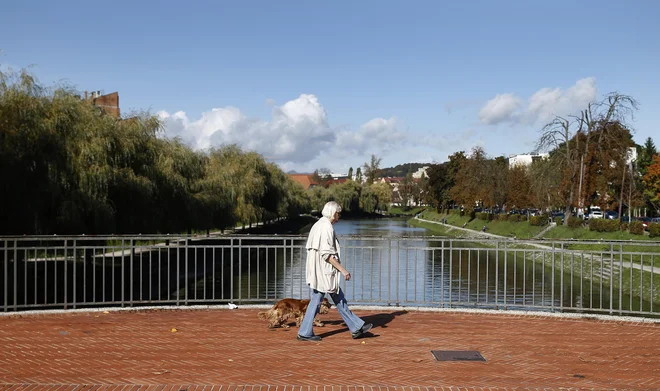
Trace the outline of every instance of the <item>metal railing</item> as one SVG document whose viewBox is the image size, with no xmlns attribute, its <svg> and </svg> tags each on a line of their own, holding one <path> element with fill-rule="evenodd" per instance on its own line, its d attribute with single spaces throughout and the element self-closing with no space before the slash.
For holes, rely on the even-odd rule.
<svg viewBox="0 0 660 391">
<path fill-rule="evenodd" d="M 381 305 L 486 308 L 578 312 L 657 316 L 660 299 L 660 242 L 612 242 L 475 240 L 428 237 L 378 237 L 340 236 L 342 247 L 342 261 L 353 277 L 350 282 L 342 281 L 342 287 L 351 303 Z M 112 306 L 177 305 L 231 303 L 270 303 L 284 297 L 307 298 L 310 294 L 305 282 L 306 236 L 238 236 L 186 237 L 156 235 L 152 236 L 70 237 L 0 237 L 1 308 L 4 312 L 53 308 L 61 309 Z"/>
</svg>

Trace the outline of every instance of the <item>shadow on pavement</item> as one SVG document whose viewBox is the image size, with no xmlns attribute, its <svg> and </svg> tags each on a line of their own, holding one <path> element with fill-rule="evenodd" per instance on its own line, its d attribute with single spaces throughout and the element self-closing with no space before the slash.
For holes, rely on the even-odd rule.
<svg viewBox="0 0 660 391">
<path fill-rule="evenodd" d="M 408 313 L 408 311 L 397 311 L 385 313 L 373 314 L 361 317 L 366 323 L 373 323 L 373 329 L 369 333 L 365 334 L 363 338 L 376 337 L 372 334 L 377 327 L 385 328 L 389 327 L 387 326 L 395 317 L 404 315 Z M 350 333 L 347 327 L 323 333 L 316 333 L 323 338 L 337 334 L 344 333 Z M 325 324 L 330 325 L 335 325 L 344 324 L 343 320 L 341 318 L 329 321 L 324 321 Z"/>
</svg>

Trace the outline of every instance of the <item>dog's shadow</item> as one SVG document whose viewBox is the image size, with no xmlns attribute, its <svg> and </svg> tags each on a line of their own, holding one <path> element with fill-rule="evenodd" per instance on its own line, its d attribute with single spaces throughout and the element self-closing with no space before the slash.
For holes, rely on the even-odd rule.
<svg viewBox="0 0 660 391">
<path fill-rule="evenodd" d="M 365 334 L 363 338 L 375 337 L 379 336 L 373 334 L 374 328 L 387 328 L 389 323 L 396 317 L 407 314 L 408 311 L 403 310 L 401 311 L 390 312 L 368 315 L 361 318 L 366 323 L 370 323 L 374 326 L 371 332 Z M 326 337 L 345 332 L 350 332 L 346 326 L 345 328 L 329 331 L 318 335 L 322 337 Z M 322 322 L 326 325 L 345 325 L 344 321 L 341 318 Z"/>
</svg>

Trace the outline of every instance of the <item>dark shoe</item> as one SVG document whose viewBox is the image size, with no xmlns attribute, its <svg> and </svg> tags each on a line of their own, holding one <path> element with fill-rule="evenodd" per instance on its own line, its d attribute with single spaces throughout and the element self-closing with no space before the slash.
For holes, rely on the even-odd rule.
<svg viewBox="0 0 660 391">
<path fill-rule="evenodd" d="M 316 342 L 321 341 L 321 337 L 316 335 L 311 336 L 307 337 L 305 336 L 297 335 L 297 340 L 302 341 L 314 341 Z"/>
<path fill-rule="evenodd" d="M 371 323 L 367 323 L 363 325 L 361 329 L 353 333 L 352 334 L 352 338 L 355 339 L 359 338 L 360 337 L 364 334 L 368 332 L 373 326 Z"/>
</svg>

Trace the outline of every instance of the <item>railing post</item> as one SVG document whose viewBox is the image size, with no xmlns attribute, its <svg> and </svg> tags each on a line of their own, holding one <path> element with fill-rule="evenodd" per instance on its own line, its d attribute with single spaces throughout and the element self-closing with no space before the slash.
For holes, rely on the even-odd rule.
<svg viewBox="0 0 660 391">
<path fill-rule="evenodd" d="M 242 239 L 238 239 L 238 251 L 239 255 L 238 272 L 238 281 L 239 285 L 238 294 L 238 302 L 241 302 L 242 298 Z M 284 286 L 284 294 L 286 295 L 285 289 L 286 283 L 286 274 L 283 274 L 284 280 L 283 282 Z M 286 257 L 284 257 L 283 262 L 286 271 Z M 286 254 L 286 244 L 284 246 L 284 254 Z M 285 242 L 286 243 L 286 239 Z"/>
<path fill-rule="evenodd" d="M 64 282 L 63 305 L 65 310 L 68 309 L 68 302 L 67 304 L 68 298 L 67 292 L 68 290 L 68 270 L 67 266 L 68 262 L 68 239 L 64 239 L 64 258 L 63 256 L 64 264 Z"/>
<path fill-rule="evenodd" d="M 180 298 L 181 294 L 180 290 L 181 288 L 180 283 L 181 279 L 180 266 L 180 246 L 177 246 L 176 251 L 176 305 L 180 307 Z M 175 242 L 180 245 L 180 239 Z M 168 253 L 168 258 L 169 256 L 169 251 Z"/>
<path fill-rule="evenodd" d="M 400 239 L 397 239 L 396 254 L 396 281 L 395 292 L 396 296 L 395 300 L 395 304 L 398 308 L 399 304 L 399 282 L 400 270 L 399 266 L 400 250 L 400 243 L 401 245 Z M 403 278 L 406 278 L 405 274 Z"/>
<path fill-rule="evenodd" d="M 234 238 L 230 239 L 230 303 L 233 303 L 233 296 L 234 288 L 233 290 L 234 278 L 234 239 L 232 239 Z M 275 265 L 276 263 L 276 258 L 275 260 Z M 276 291 L 276 287 L 275 285 L 275 289 Z M 275 295 L 276 297 L 276 293 L 275 291 Z"/>
<path fill-rule="evenodd" d="M 613 312 L 613 264 L 614 254 L 613 245 L 611 242 L 610 247 L 610 277 L 609 281 L 610 289 L 610 312 L 609 310 L 610 316 Z"/>
<path fill-rule="evenodd" d="M 499 276 L 499 240 L 496 241 L 495 256 L 495 303 L 496 309 L 499 309 Z"/>
<path fill-rule="evenodd" d="M 559 304 L 560 308 L 563 308 L 563 302 L 564 280 L 564 274 L 565 270 L 564 265 L 565 263 L 564 261 L 565 259 L 564 244 L 563 241 L 560 245 L 561 256 L 560 261 L 561 261 L 560 280 L 560 300 Z M 572 281 L 571 279 L 571 283 L 572 285 Z"/>
<path fill-rule="evenodd" d="M 134 299 L 134 244 L 134 240 L 130 238 L 129 244 L 130 248 L 129 249 L 129 300 L 131 307 Z M 124 307 L 126 301 L 125 298 L 125 287 L 124 254 L 124 242 L 122 239 L 122 307 Z"/>
<path fill-rule="evenodd" d="M 4 304 L 3 311 L 7 313 L 8 295 L 8 265 L 8 241 L 4 239 L 4 271 L 3 276 L 4 282 L 3 287 L 4 285 Z"/>
<path fill-rule="evenodd" d="M 189 265 L 189 239 L 187 236 L 185 239 L 185 263 L 184 267 L 185 289 L 185 299 L 184 303 L 187 307 L 188 303 L 188 281 L 189 279 L 187 273 L 188 275 Z"/>
<path fill-rule="evenodd" d="M 506 311 L 507 307 L 507 279 L 508 281 L 507 269 L 508 251 L 506 242 L 503 242 L 504 248 L 504 275 L 503 280 L 504 284 L 503 291 L 503 300 L 504 308 Z M 515 289 L 514 291 L 514 297 L 513 299 L 515 304 Z M 515 277 L 514 279 L 514 289 L 515 287 Z M 515 265 L 514 267 L 514 275 L 515 273 Z"/>
<path fill-rule="evenodd" d="M 13 301 L 14 303 L 13 308 L 14 306 L 14 311 L 17 311 L 17 270 L 18 266 L 17 265 L 18 255 L 17 250 L 18 252 L 17 240 L 14 240 L 14 253 L 13 262 L 14 278 L 14 282 L 13 286 L 14 290 Z"/>
<path fill-rule="evenodd" d="M 76 282 L 77 274 L 76 270 L 77 272 L 76 256 L 77 244 L 76 239 L 73 239 L 73 293 L 73 306 L 74 310 L 76 308 L 77 298 L 77 280 Z M 84 256 L 83 258 L 83 263 L 84 261 Z"/>
<path fill-rule="evenodd" d="M 442 240 L 441 245 L 441 249 L 440 270 L 440 293 L 441 297 L 440 301 L 444 307 L 445 302 L 444 281 L 444 264 L 445 240 Z M 451 244 L 451 240 L 450 238 L 450 242 Z"/>
<path fill-rule="evenodd" d="M 449 290 L 449 297 L 448 299 L 449 305 L 450 308 L 452 304 L 452 297 L 453 281 L 452 277 L 453 257 L 453 242 L 454 241 L 450 240 L 449 259 Z"/>
<path fill-rule="evenodd" d="M 622 267 L 623 259 L 623 246 L 624 245 L 620 244 L 619 253 L 619 315 L 622 315 L 622 304 L 623 298 L 622 294 L 623 290 L 623 271 Z M 630 268 L 632 272 L 634 267 L 632 260 L 632 256 L 630 259 Z M 631 277 L 630 284 L 632 290 L 633 284 L 633 280 Z M 642 285 L 643 277 L 640 281 L 640 288 Z M 643 271 L 643 262 L 640 269 Z M 632 305 L 630 309 L 632 311 Z M 641 293 L 640 298 L 641 300 Z M 643 276 L 643 272 L 642 275 Z"/>
<path fill-rule="evenodd" d="M 553 241 L 551 259 L 552 264 L 551 271 L 551 304 L 552 312 L 554 312 L 555 308 L 554 296 L 555 294 L 555 287 L 554 282 L 555 284 L 555 257 L 556 249 L 555 251 L 556 245 Z"/>
<path fill-rule="evenodd" d="M 388 263 L 387 261 L 388 269 L 388 281 L 387 288 L 388 292 L 387 297 L 388 306 L 391 305 L 391 294 L 392 274 L 391 270 L 392 260 L 392 240 L 394 239 L 388 239 Z"/>
</svg>

